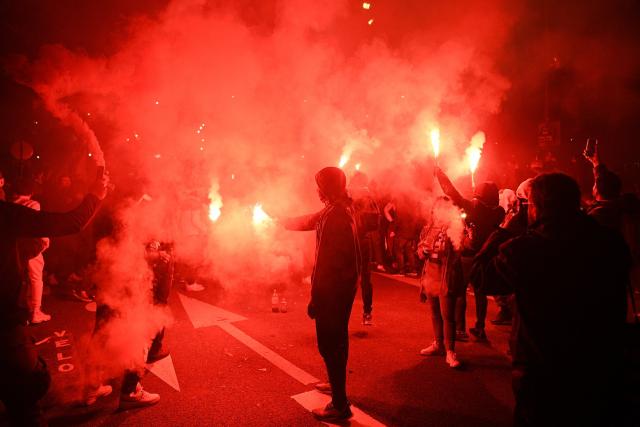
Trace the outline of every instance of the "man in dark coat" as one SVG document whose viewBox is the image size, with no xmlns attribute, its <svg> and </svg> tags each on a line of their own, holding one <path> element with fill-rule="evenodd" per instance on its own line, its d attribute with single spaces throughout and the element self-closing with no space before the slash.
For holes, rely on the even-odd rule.
<svg viewBox="0 0 640 427">
<path fill-rule="evenodd" d="M 312 279 L 311 300 L 308 307 L 308 315 L 316 321 L 316 328 L 318 347 L 326 365 L 330 386 L 323 384 L 317 387 L 332 392 L 332 400 L 326 407 L 313 410 L 314 415 L 321 421 L 336 421 L 349 419 L 352 415 L 346 393 L 346 373 L 348 353 L 348 325 L 361 267 L 357 228 L 352 208 L 352 204 L 346 192 L 346 178 L 341 168 L 327 167 L 318 172 L 315 177 L 319 196 L 326 206 L 322 211 L 310 215 L 284 220 L 284 226 L 291 230 L 316 230 L 316 253 Z"/>
<path fill-rule="evenodd" d="M 622 336 L 625 318 L 625 288 L 630 262 L 629 251 L 621 237 L 600 225 L 580 211 L 580 191 L 575 181 L 566 175 L 556 173 L 537 176 L 532 183 L 528 208 L 529 228 L 526 234 L 505 242 L 486 269 L 482 289 L 488 295 L 515 293 L 513 368 L 513 387 L 516 403 L 515 426 L 579 425 L 584 426 L 619 425 L 615 417 L 621 416 L 619 376 L 622 363 Z"/>
<path fill-rule="evenodd" d="M 486 182 L 478 185 L 474 190 L 474 197 L 470 200 L 463 197 L 457 190 L 446 175 L 440 168 L 436 168 L 436 176 L 444 193 L 466 214 L 465 222 L 470 235 L 462 253 L 462 262 L 466 281 L 469 282 L 472 260 L 491 233 L 497 229 L 505 217 L 505 211 L 499 205 L 499 189 L 493 182 Z M 476 284 L 472 283 L 474 290 L 476 310 L 476 325 L 468 330 L 478 341 L 486 341 L 485 326 L 488 302 L 486 296 L 479 291 Z M 456 306 L 456 315 L 457 339 L 466 339 L 466 294 L 458 299 Z"/>
<path fill-rule="evenodd" d="M 0 399 L 5 404 L 11 423 L 25 427 L 43 424 L 37 402 L 48 390 L 50 377 L 43 360 L 39 358 L 32 339 L 25 326 L 29 316 L 28 309 L 21 307 L 20 300 L 22 288 L 22 268 L 18 256 L 17 239 L 26 238 L 63 236 L 81 231 L 92 217 L 100 202 L 106 195 L 107 177 L 96 181 L 90 192 L 75 209 L 66 213 L 54 213 L 33 210 L 23 206 L 0 201 L 0 282 Z"/>
</svg>

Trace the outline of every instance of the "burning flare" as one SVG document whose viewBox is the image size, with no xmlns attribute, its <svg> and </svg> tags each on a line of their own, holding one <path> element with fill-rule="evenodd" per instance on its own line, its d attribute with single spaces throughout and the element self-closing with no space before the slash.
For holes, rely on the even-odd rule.
<svg viewBox="0 0 640 427">
<path fill-rule="evenodd" d="M 486 139 L 484 132 L 479 131 L 471 138 L 470 145 L 466 151 L 468 164 L 472 179 L 472 184 L 475 189 L 475 172 L 481 159 L 482 149 Z"/>
<path fill-rule="evenodd" d="M 437 128 L 433 128 L 430 133 L 430 136 L 432 148 L 434 156 L 434 157 L 437 161 L 439 155 L 440 149 L 440 130 Z"/>
<path fill-rule="evenodd" d="M 270 216 L 264 211 L 261 204 L 257 203 L 253 209 L 253 222 L 254 226 L 261 226 L 270 223 L 272 220 Z"/>
<path fill-rule="evenodd" d="M 208 213 L 209 218 L 212 222 L 216 222 L 219 218 L 221 214 L 221 209 L 223 205 L 221 196 L 219 194 L 219 184 L 216 182 L 214 182 L 209 192 L 209 198 L 211 201 L 209 205 L 209 215 Z"/>
<path fill-rule="evenodd" d="M 348 162 L 350 158 L 350 155 L 346 153 L 343 153 L 340 158 L 339 163 L 339 167 L 341 168 L 345 166 Z"/>
</svg>

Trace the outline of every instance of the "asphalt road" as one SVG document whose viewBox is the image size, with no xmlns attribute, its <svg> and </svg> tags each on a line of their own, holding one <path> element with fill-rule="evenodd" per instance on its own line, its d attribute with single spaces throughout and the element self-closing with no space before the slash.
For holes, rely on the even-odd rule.
<svg viewBox="0 0 640 427">
<path fill-rule="evenodd" d="M 47 340 L 38 346 L 53 372 L 52 390 L 44 400 L 47 418 L 52 426 L 80 425 L 85 426 L 312 426 L 321 425 L 294 397 L 313 390 L 313 385 L 304 383 L 307 377 L 325 380 L 324 366 L 316 348 L 314 325 L 306 316 L 308 289 L 303 286 L 286 292 L 288 313 L 271 313 L 270 289 L 258 294 L 237 294 L 210 285 L 204 292 L 173 291 L 169 302 L 174 321 L 165 334 L 172 358 L 164 360 L 159 376 L 149 371 L 142 382 L 145 389 L 161 394 L 161 401 L 153 407 L 126 411 L 118 411 L 119 378 L 113 380 L 114 393 L 88 408 L 75 405 L 68 397 L 70 391 L 78 392 L 82 359 L 78 344 L 93 326 L 94 313 L 87 311 L 84 303 L 48 296 L 44 308 L 54 316 L 52 322 L 32 327 L 37 341 Z M 425 305 L 420 303 L 414 281 L 374 274 L 374 326 L 361 325 L 362 302 L 357 295 L 350 324 L 350 352 L 348 378 L 348 392 L 353 405 L 385 426 L 510 426 L 513 403 L 510 385 L 510 365 L 506 352 L 509 327 L 488 326 L 489 343 L 457 343 L 458 354 L 465 368 L 452 371 L 441 357 L 425 358 L 417 352 L 432 341 L 431 323 Z M 468 295 L 468 326 L 475 320 L 473 297 Z M 495 317 L 496 305 L 490 301 L 488 319 Z M 349 425 L 367 425 L 367 419 L 359 417 Z M 246 319 L 232 321 L 235 314 Z M 56 348 L 64 338 L 66 346 Z M 217 307 L 231 313 L 216 311 Z"/>
</svg>

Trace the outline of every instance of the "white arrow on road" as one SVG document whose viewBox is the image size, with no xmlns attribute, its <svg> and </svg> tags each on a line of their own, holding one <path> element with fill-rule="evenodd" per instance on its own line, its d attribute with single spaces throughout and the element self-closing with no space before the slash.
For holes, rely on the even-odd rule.
<svg viewBox="0 0 640 427">
<path fill-rule="evenodd" d="M 320 381 L 310 374 L 294 365 L 284 358 L 248 335 L 230 323 L 235 321 L 246 320 L 244 317 L 192 298 L 179 294 L 180 299 L 194 327 L 199 328 L 211 326 L 217 326 L 263 357 L 290 376 L 305 385 L 312 384 Z"/>
<path fill-rule="evenodd" d="M 321 381 L 316 378 L 257 341 L 233 325 L 232 322 L 246 320 L 244 317 L 192 298 L 183 295 L 179 293 L 179 297 L 190 320 L 195 328 L 217 326 L 241 342 L 293 378 L 305 385 L 313 384 Z M 309 411 L 317 407 L 324 406 L 330 399 L 314 390 L 302 393 L 291 397 L 302 406 Z M 355 426 L 380 427 L 384 425 L 352 405 L 354 416 L 349 421 L 349 425 Z M 325 423 L 331 425 L 335 424 Z"/>
</svg>

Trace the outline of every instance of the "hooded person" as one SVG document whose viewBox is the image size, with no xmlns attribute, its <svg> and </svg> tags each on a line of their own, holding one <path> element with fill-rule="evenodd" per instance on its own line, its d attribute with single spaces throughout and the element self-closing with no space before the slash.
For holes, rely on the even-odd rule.
<svg viewBox="0 0 640 427">
<path fill-rule="evenodd" d="M 351 201 L 346 192 L 346 176 L 341 169 L 334 167 L 325 167 L 315 175 L 318 194 L 325 207 L 319 212 L 299 217 L 283 219 L 283 226 L 289 230 L 306 231 L 316 230 L 316 247 L 314 267 L 311 279 L 311 300 L 308 306 L 308 316 L 315 320 L 318 348 L 326 366 L 329 382 L 315 385 L 317 389 L 324 392 L 331 392 L 332 400 L 326 407 L 313 410 L 314 417 L 322 421 L 337 421 L 349 419 L 352 415 L 346 392 L 346 373 L 349 343 L 348 334 L 348 325 L 353 303 L 357 289 L 357 282 L 361 269 L 361 258 L 358 239 L 357 225 Z"/>
<path fill-rule="evenodd" d="M 463 197 L 453 185 L 447 176 L 440 168 L 436 168 L 436 176 L 444 193 L 451 199 L 453 203 L 466 213 L 465 221 L 468 232 L 468 237 L 464 246 L 462 261 L 466 282 L 471 282 L 475 289 L 476 317 L 476 325 L 468 331 L 479 341 L 486 341 L 485 324 L 488 301 L 486 296 L 477 291 L 477 286 L 470 279 L 472 259 L 481 248 L 491 233 L 498 228 L 504 219 L 506 213 L 499 205 L 499 190 L 495 183 L 487 182 L 479 184 L 474 191 L 474 195 L 471 200 Z M 456 307 L 456 315 L 457 339 L 462 340 L 466 339 L 465 324 L 466 296 L 461 296 Z"/>
</svg>

